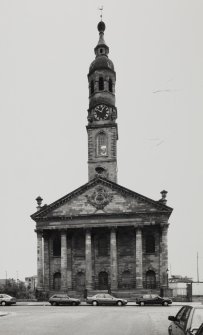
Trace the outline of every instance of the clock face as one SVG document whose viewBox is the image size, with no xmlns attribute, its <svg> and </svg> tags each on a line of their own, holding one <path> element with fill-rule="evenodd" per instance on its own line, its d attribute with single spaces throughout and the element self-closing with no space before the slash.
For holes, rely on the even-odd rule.
<svg viewBox="0 0 203 335">
<path fill-rule="evenodd" d="M 94 113 L 94 117 L 97 121 L 102 120 L 104 120 L 108 118 L 109 114 L 109 108 L 105 105 L 99 105 L 95 107 Z"/>
</svg>

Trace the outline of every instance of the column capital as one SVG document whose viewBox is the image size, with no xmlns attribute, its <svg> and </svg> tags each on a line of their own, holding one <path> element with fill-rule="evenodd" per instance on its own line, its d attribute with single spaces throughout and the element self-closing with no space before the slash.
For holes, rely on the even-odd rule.
<svg viewBox="0 0 203 335">
<path fill-rule="evenodd" d="M 91 234 L 92 230 L 92 228 L 88 228 L 90 227 L 86 228 L 85 229 L 85 233 L 86 233 L 89 234 L 87 233 Z"/>
<path fill-rule="evenodd" d="M 169 226 L 169 224 L 167 223 L 161 223 L 160 225 L 162 232 L 164 230 L 168 230 Z"/>
<path fill-rule="evenodd" d="M 139 224 L 140 225 L 135 225 L 134 227 L 137 233 L 137 231 L 138 231 L 142 232 L 143 230 L 143 226 Z"/>
<path fill-rule="evenodd" d="M 41 236 L 43 234 L 43 230 L 41 229 L 35 229 L 36 234 L 37 234 L 39 237 L 41 233 Z"/>
<path fill-rule="evenodd" d="M 66 234 L 67 233 L 67 229 L 63 228 L 61 229 L 60 230 L 61 235 L 62 234 Z"/>
</svg>

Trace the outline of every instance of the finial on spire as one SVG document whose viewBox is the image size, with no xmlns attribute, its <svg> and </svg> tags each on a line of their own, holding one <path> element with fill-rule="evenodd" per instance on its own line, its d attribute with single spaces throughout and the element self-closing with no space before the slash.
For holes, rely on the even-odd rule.
<svg viewBox="0 0 203 335">
<path fill-rule="evenodd" d="M 103 5 L 102 5 L 98 8 L 100 11 L 100 16 L 102 22 L 103 12 Z"/>
</svg>

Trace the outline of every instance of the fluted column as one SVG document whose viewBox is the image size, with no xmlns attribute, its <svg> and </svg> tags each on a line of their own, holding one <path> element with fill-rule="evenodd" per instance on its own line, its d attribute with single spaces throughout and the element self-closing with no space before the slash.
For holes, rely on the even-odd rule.
<svg viewBox="0 0 203 335">
<path fill-rule="evenodd" d="M 49 248 L 49 237 L 48 233 L 45 233 L 43 234 L 44 238 L 44 287 L 45 291 L 47 291 L 49 290 L 50 274 L 50 265 Z"/>
<path fill-rule="evenodd" d="M 89 229 L 88 228 L 85 232 L 85 255 L 86 273 L 86 280 L 85 285 L 87 290 L 90 289 L 92 289 L 92 253 L 91 234 L 91 230 Z"/>
<path fill-rule="evenodd" d="M 168 284 L 168 226 L 167 224 L 162 227 L 161 238 L 161 244 L 160 263 L 160 286 L 163 287 L 167 288 Z"/>
<path fill-rule="evenodd" d="M 111 290 L 119 288 L 118 287 L 118 280 L 117 257 L 117 246 L 116 233 L 116 229 L 114 228 L 112 228 L 110 234 L 110 260 L 111 278 Z"/>
<path fill-rule="evenodd" d="M 62 291 L 66 291 L 67 289 L 67 237 L 66 230 L 62 230 L 61 233 L 61 289 Z"/>
<path fill-rule="evenodd" d="M 142 250 L 142 232 L 141 228 L 137 228 L 136 231 L 136 288 L 143 288 L 143 275 L 142 256 L 143 251 Z"/>
<path fill-rule="evenodd" d="M 42 255 L 43 251 L 42 238 L 42 233 L 41 231 L 37 231 L 37 289 L 39 290 L 43 290 L 43 260 Z"/>
</svg>

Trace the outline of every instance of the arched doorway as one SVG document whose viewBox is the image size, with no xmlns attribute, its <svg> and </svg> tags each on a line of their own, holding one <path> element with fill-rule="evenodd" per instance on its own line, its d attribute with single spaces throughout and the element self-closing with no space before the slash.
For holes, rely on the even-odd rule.
<svg viewBox="0 0 203 335">
<path fill-rule="evenodd" d="M 99 289 L 102 290 L 107 290 L 108 288 L 108 273 L 104 271 L 100 272 L 98 277 L 99 281 Z"/>
<path fill-rule="evenodd" d="M 80 273 L 79 271 L 76 275 L 76 290 L 81 291 L 83 291 L 85 287 L 85 277 L 84 273 L 80 271 Z"/>
<path fill-rule="evenodd" d="M 61 288 L 61 274 L 62 273 L 58 272 L 54 274 L 53 279 L 53 286 L 54 290 L 59 291 Z"/>
<path fill-rule="evenodd" d="M 146 288 L 151 289 L 155 289 L 156 287 L 156 279 L 155 272 L 151 270 L 150 270 L 146 272 Z"/>
</svg>

